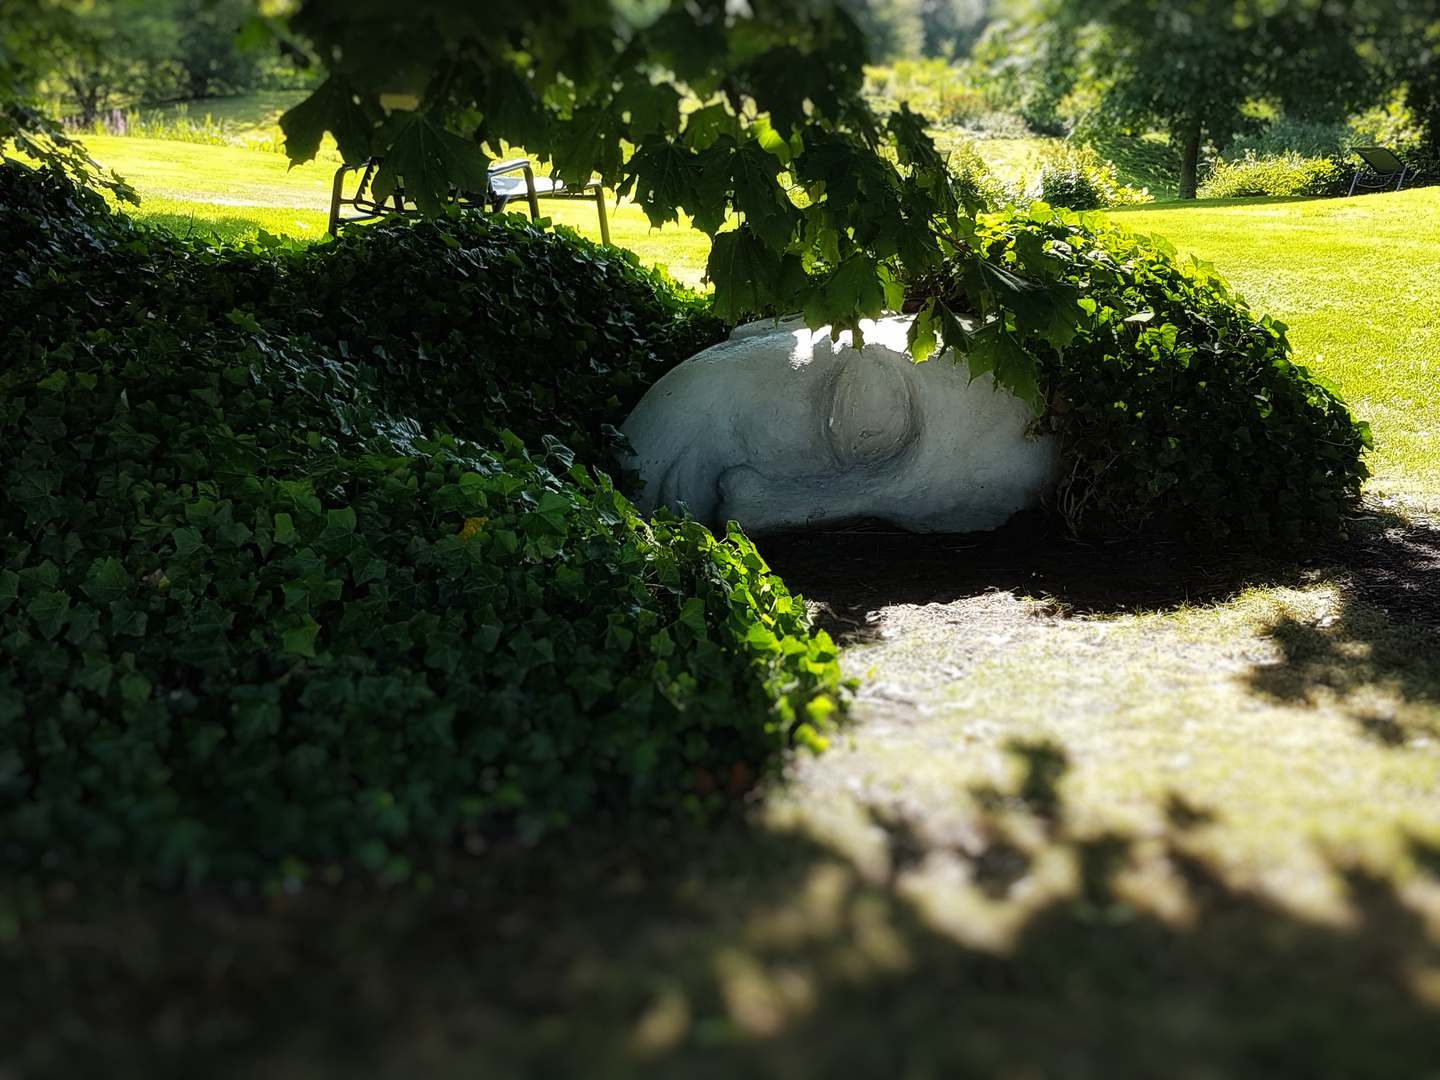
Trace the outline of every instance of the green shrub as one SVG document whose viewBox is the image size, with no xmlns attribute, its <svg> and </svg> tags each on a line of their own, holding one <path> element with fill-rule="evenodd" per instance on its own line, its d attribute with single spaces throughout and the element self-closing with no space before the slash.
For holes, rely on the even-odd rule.
<svg viewBox="0 0 1440 1080">
<path fill-rule="evenodd" d="M 215 146 L 225 146 L 279 153 L 284 151 L 284 142 L 267 135 L 241 135 L 229 121 L 216 121 L 208 112 L 201 121 L 189 116 L 188 103 L 180 103 L 166 112 L 113 109 L 96 117 L 88 126 L 81 124 L 78 116 L 64 117 L 60 124 L 67 134 L 81 137 L 93 135 L 167 140 Z M 335 151 L 326 149 L 323 159 L 339 162 L 342 157 Z"/>
<path fill-rule="evenodd" d="M 1106 131 L 1095 133 L 1093 144 L 1098 155 L 1115 163 L 1118 177 L 1123 177 L 1131 187 L 1139 187 L 1151 192 L 1164 192 L 1173 197 L 1179 185 L 1181 170 L 1180 153 L 1164 136 L 1152 134 L 1146 135 L 1128 135 Z"/>
<path fill-rule="evenodd" d="M 987 98 L 968 83 L 963 72 L 944 58 L 935 57 L 912 60 L 900 60 L 889 66 L 866 66 L 865 92 L 878 110 L 884 113 L 895 111 L 903 104 L 908 104 L 912 110 L 939 124 L 973 126 L 992 112 L 993 107 Z"/>
<path fill-rule="evenodd" d="M 1147 190 L 1135 189 L 1121 183 L 1115 163 L 1103 160 L 1089 144 L 1076 145 L 1065 143 L 1053 147 L 1042 160 L 1037 196 L 1048 205 L 1082 211 L 1153 202 Z"/>
<path fill-rule="evenodd" d="M 1003 183 L 997 179 L 979 152 L 974 141 L 967 138 L 957 139 L 949 153 L 949 168 L 954 181 L 956 193 L 963 205 L 974 211 L 996 210 L 1008 200 L 1008 193 Z"/>
<path fill-rule="evenodd" d="M 486 446 L 428 428 L 396 405 L 444 413 L 421 382 L 427 371 L 452 379 L 464 364 L 428 356 L 424 332 L 469 314 L 416 306 L 410 375 L 393 357 L 270 328 L 275 311 L 320 303 L 331 257 L 337 296 L 365 295 L 355 269 L 398 250 L 438 256 L 437 267 L 395 268 L 390 309 L 334 315 L 340 326 L 384 319 L 373 340 L 393 341 L 407 323 L 397 304 L 420 302 L 404 283 L 484 262 L 508 227 L 471 221 L 376 230 L 314 253 L 233 251 L 182 244 L 109 216 L 83 192 L 0 171 L 0 230 L 27 243 L 26 270 L 12 257 L 0 273 L 10 359 L 0 383 L 0 864 L 61 874 L 118 862 L 160 879 L 302 877 L 318 864 L 352 862 L 403 879 L 415 841 L 438 842 L 509 819 L 525 833 L 558 826 L 597 807 L 716 806 L 707 777 L 756 776 L 794 739 L 816 746 L 839 687 L 835 650 L 738 531 L 719 541 L 690 521 L 641 521 L 604 474 L 585 467 L 552 435 L 526 443 L 503 429 L 505 404 L 534 425 L 543 423 L 537 395 L 510 395 L 466 426 L 496 438 Z M 592 249 L 518 228 L 515 244 L 537 256 L 569 252 L 601 280 L 640 281 Z M 612 388 L 606 377 L 581 375 L 576 398 L 556 405 L 559 430 Z M 545 296 L 550 263 L 508 268 L 503 289 Z M 577 305 L 531 312 L 532 333 L 576 324 Z M 164 279 L 105 289 L 106 261 Z M 303 279 L 317 291 L 262 304 L 265 275 L 288 290 Z M 254 304 L 215 321 L 227 284 Z M 653 311 L 641 304 L 602 325 L 642 325 Z M 664 369 L 649 355 L 623 361 L 644 371 Z M 485 370 L 516 372 L 497 358 Z"/>
<path fill-rule="evenodd" d="M 1382 146 L 1392 149 L 1398 156 L 1408 161 L 1427 155 L 1425 126 L 1408 103 L 1408 90 L 1400 89 L 1382 106 L 1376 106 L 1350 118 L 1347 146 Z"/>
<path fill-rule="evenodd" d="M 1228 198 L 1274 196 L 1315 196 L 1343 192 L 1349 178 L 1347 167 L 1328 157 L 1306 158 L 1294 152 L 1261 157 L 1249 150 L 1243 159 L 1229 161 L 1217 160 L 1198 192 L 1200 198 Z"/>
<path fill-rule="evenodd" d="M 1322 383 L 1290 360 L 1284 324 L 1252 314 L 1206 263 L 1177 263 L 1174 249 L 1160 239 L 1134 235 L 1100 217 L 1039 208 L 985 217 L 973 243 L 1020 276 L 1038 283 L 1062 284 L 1077 291 L 1085 317 L 1075 339 L 1059 354 L 1043 351 L 1038 386 L 1048 406 L 1036 423 L 1036 433 L 1057 433 L 1063 440 L 1063 476 L 1054 502 L 1073 527 L 1128 528 L 1160 522 L 1199 541 L 1226 537 L 1255 544 L 1339 531 L 1367 473 L 1362 458 L 1370 433 Z M 954 269 L 913 285 L 912 294 L 941 297 L 956 310 L 963 310 L 963 291 L 955 286 Z"/>
</svg>

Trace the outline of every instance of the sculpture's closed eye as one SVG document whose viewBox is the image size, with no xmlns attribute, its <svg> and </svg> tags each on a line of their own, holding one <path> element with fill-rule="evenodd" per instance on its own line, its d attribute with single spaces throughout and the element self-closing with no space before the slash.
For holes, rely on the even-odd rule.
<svg viewBox="0 0 1440 1080">
<path fill-rule="evenodd" d="M 893 460 L 915 442 L 919 432 L 912 383 L 896 364 L 863 353 L 851 356 L 834 378 L 826 425 L 826 437 L 835 461 L 842 465 L 876 465 Z"/>
</svg>

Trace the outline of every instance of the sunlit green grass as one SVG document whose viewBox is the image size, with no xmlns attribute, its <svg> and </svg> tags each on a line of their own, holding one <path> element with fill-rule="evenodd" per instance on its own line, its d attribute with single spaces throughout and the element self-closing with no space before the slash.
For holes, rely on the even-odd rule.
<svg viewBox="0 0 1440 1080">
<path fill-rule="evenodd" d="M 228 125 L 236 134 L 244 136 L 263 136 L 279 141 L 284 138 L 279 126 L 279 116 L 307 97 L 309 91 L 260 91 L 242 95 L 206 99 L 169 106 L 155 110 L 160 116 L 169 119 L 184 117 L 200 122 L 207 114 L 218 124 Z"/>
<path fill-rule="evenodd" d="M 1164 235 L 1182 252 L 1211 261 L 1256 310 L 1271 313 L 1288 323 L 1297 360 L 1335 382 L 1358 415 L 1373 424 L 1377 449 L 1370 460 L 1373 490 L 1410 493 L 1440 507 L 1440 314 L 1437 310 L 1435 238 L 1440 232 L 1440 188 L 1339 199 L 1281 199 L 1214 201 L 1115 210 L 1113 218 L 1138 231 Z"/>
<path fill-rule="evenodd" d="M 108 136 L 86 136 L 83 143 L 96 160 L 130 180 L 143 197 L 159 197 L 175 201 L 225 207 L 288 207 L 328 211 L 335 162 L 316 161 L 292 168 L 285 155 L 266 151 L 177 141 Z"/>
<path fill-rule="evenodd" d="M 142 196 L 142 206 L 128 210 L 134 217 L 186 233 L 214 235 L 224 239 L 253 239 L 260 229 L 301 239 L 318 239 L 326 230 L 336 163 L 322 160 L 291 168 L 283 154 L 248 149 L 126 137 L 90 136 L 84 141 L 94 158 L 128 179 Z M 607 205 L 612 242 L 636 252 L 645 265 L 663 265 L 673 277 L 694 287 L 701 284 L 709 251 L 709 238 L 685 224 L 653 229 L 644 214 L 629 201 L 612 202 Z M 597 210 L 592 202 L 577 200 L 541 201 L 541 214 L 598 242 L 600 234 Z"/>
</svg>

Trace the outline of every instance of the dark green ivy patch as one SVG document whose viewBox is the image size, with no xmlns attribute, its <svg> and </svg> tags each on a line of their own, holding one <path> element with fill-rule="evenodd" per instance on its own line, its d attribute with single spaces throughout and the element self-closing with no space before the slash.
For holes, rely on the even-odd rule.
<svg viewBox="0 0 1440 1080">
<path fill-rule="evenodd" d="M 1012 289 L 1040 296 L 1067 289 L 1079 303 L 1083 315 L 1063 350 L 1044 348 L 1020 318 L 993 319 L 964 334 L 970 346 L 965 359 L 972 376 L 995 371 L 1043 411 L 1035 430 L 1063 438 L 1063 475 L 1054 503 L 1073 527 L 1132 528 L 1157 519 L 1197 540 L 1229 538 L 1252 544 L 1340 532 L 1368 472 L 1361 458 L 1372 442 L 1369 430 L 1321 380 L 1292 361 L 1284 323 L 1253 314 L 1207 263 L 1180 263 L 1164 239 L 1136 235 L 1093 214 L 1080 215 L 1039 205 L 1029 211 L 982 216 L 970 244 L 1012 278 Z M 911 306 L 933 303 L 941 319 L 976 315 L 959 275 L 973 271 L 973 263 L 961 262 L 913 285 Z M 1022 342 L 1042 359 L 1037 369 L 1017 346 Z"/>
<path fill-rule="evenodd" d="M 702 299 L 635 263 L 635 256 L 518 222 L 470 215 L 430 223 L 381 225 L 308 247 L 266 237 L 244 248 L 180 239 L 111 213 L 95 193 L 12 166 L 0 169 L 0 292 L 4 305 L 0 370 L 72 345 L 89 331 L 162 326 L 184 335 L 220 325 L 305 335 L 336 359 L 368 365 L 377 405 L 420 422 L 491 444 L 507 428 L 535 447 L 544 435 L 561 439 L 585 460 L 609 467 L 613 433 L 650 385 L 676 363 L 725 337 L 726 330 Z"/>
<path fill-rule="evenodd" d="M 0 232 L 30 245 L 1 256 L 6 364 L 0 376 L 0 865 L 65 874 L 96 864 L 128 865 L 160 880 L 265 878 L 347 860 L 403 878 L 414 841 L 444 842 L 500 819 L 537 832 L 599 807 L 702 807 L 696 777 L 758 774 L 795 740 L 817 745 L 840 686 L 835 650 L 738 531 L 721 540 L 690 522 L 640 520 L 607 478 L 542 429 L 530 442 L 504 430 L 507 414 L 542 426 L 542 396 L 503 380 L 520 362 L 482 357 L 473 400 L 496 387 L 502 399 L 480 414 L 443 415 L 447 404 L 423 385 L 465 375 L 459 347 L 427 361 L 418 337 L 398 364 L 399 313 L 361 361 L 332 335 L 365 312 L 314 314 L 316 334 L 282 333 L 253 282 L 270 273 L 275 306 L 318 302 L 293 282 L 324 280 L 332 256 L 353 287 L 353 265 L 422 234 L 404 227 L 308 252 L 231 252 L 175 241 L 108 217 L 84 195 L 3 169 Z M 556 429 L 598 439 L 586 407 L 606 408 L 615 370 L 664 370 L 651 348 L 600 336 L 572 394 L 556 405 Z M 615 315 L 683 337 L 688 325 L 663 294 Z M 441 235 L 500 245 L 501 225 L 447 221 L 424 250 L 457 251 Z M 644 283 L 624 261 L 581 249 L 575 258 L 643 294 Z M 564 251 L 568 243 L 522 229 L 516 244 Z M 134 294 L 101 271 L 131 259 Z M 541 287 L 515 267 L 504 287 L 522 296 Z M 412 391 L 425 422 L 394 406 Z M 463 423 L 485 446 L 442 429 Z M 225 293 L 227 258 L 235 263 L 235 291 Z M 423 280 L 423 266 L 396 275 Z"/>
</svg>

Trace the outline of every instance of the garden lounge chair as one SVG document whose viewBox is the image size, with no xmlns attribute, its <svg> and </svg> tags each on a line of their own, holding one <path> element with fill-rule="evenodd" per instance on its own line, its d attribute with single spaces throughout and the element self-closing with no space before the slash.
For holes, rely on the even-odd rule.
<svg viewBox="0 0 1440 1080">
<path fill-rule="evenodd" d="M 538 199 L 593 199 L 597 208 L 602 243 L 609 246 L 610 238 L 603 188 L 600 181 L 592 180 L 580 188 L 569 188 L 558 178 L 535 176 L 529 159 L 516 159 L 490 164 L 488 190 L 482 193 L 451 189 L 448 200 L 453 205 L 489 212 L 501 212 L 510 201 L 525 198 L 533 221 L 539 217 Z M 412 214 L 417 210 L 399 185 L 385 200 L 376 199 L 370 190 L 381 159 L 373 158 L 358 165 L 346 163 L 337 169 L 334 180 L 328 229 L 332 235 L 337 235 L 341 226 L 382 217 L 391 213 Z M 353 195 L 345 195 L 347 177 L 353 173 L 361 174 Z"/>
<path fill-rule="evenodd" d="M 1375 191 L 1392 189 L 1398 191 L 1408 177 L 1413 180 L 1416 174 L 1390 150 L 1382 147 L 1355 147 L 1352 152 L 1363 161 L 1356 173 L 1348 194 L 1353 195 L 1357 189 Z"/>
</svg>

